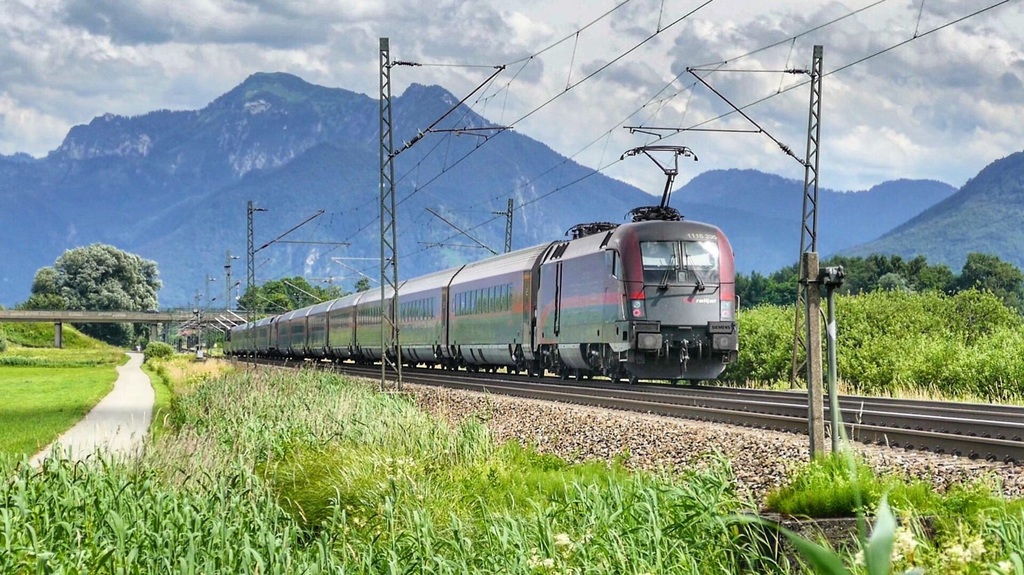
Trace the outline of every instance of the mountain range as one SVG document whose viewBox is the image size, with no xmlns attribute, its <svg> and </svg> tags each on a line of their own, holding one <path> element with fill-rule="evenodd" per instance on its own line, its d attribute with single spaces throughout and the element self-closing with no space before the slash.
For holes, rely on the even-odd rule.
<svg viewBox="0 0 1024 575">
<path fill-rule="evenodd" d="M 256 282 L 302 274 L 311 282 L 333 281 L 348 289 L 364 274 L 376 279 L 379 272 L 379 102 L 363 94 L 310 84 L 293 75 L 259 72 L 198 111 L 156 111 L 133 117 L 106 114 L 71 129 L 60 146 L 41 159 L 21 154 L 0 157 L 0 304 L 11 305 L 27 298 L 35 271 L 54 262 L 66 249 L 101 241 L 157 262 L 164 285 L 159 296 L 163 307 L 190 306 L 207 296 L 223 300 L 225 264 L 244 285 L 248 201 L 261 210 L 253 214 Z M 478 259 L 504 247 L 507 199 L 513 199 L 513 249 L 562 238 L 573 224 L 595 221 L 621 222 L 630 208 L 657 203 L 659 199 L 566 158 L 541 142 L 497 125 L 460 104 L 459 99 L 439 86 L 413 85 L 391 102 L 394 115 L 396 194 L 398 200 L 399 272 L 403 278 Z M 672 202 L 687 218 L 717 224 L 731 237 L 740 271 L 769 273 L 798 259 L 802 182 L 751 170 L 705 171 L 674 192 Z M 990 179 L 982 173 L 959 192 L 945 183 L 920 180 L 896 180 L 859 192 L 820 191 L 819 253 L 873 249 L 901 253 L 918 224 L 941 234 L 944 228 L 930 214 L 976 206 L 978 200 L 960 201 L 964 193 L 985 198 Z M 998 192 L 1010 198 L 1022 196 L 1019 168 L 1016 181 L 1006 175 Z M 420 132 L 454 107 L 430 134 Z M 941 252 L 954 260 L 958 251 Z"/>
</svg>

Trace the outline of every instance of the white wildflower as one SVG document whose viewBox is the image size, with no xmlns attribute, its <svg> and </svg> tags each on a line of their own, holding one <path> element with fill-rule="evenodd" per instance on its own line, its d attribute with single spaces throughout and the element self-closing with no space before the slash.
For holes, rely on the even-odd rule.
<svg viewBox="0 0 1024 575">
<path fill-rule="evenodd" d="M 918 543 L 913 532 L 905 527 L 901 526 L 896 528 L 893 544 L 891 558 L 893 562 L 898 562 L 902 560 L 906 560 L 911 563 L 914 558 L 914 553 L 918 545 Z"/>
<path fill-rule="evenodd" d="M 863 548 L 854 555 L 853 560 L 854 565 L 860 567 L 865 566 L 865 560 Z"/>
<path fill-rule="evenodd" d="M 1004 560 L 999 562 L 996 566 L 996 568 L 993 572 L 993 575 L 1011 575 L 1014 571 L 1014 566 L 1012 561 L 1008 560 Z"/>
<path fill-rule="evenodd" d="M 571 547 L 573 544 L 573 542 L 569 535 L 565 533 L 559 533 L 554 536 L 553 542 L 555 546 L 560 547 Z"/>
</svg>

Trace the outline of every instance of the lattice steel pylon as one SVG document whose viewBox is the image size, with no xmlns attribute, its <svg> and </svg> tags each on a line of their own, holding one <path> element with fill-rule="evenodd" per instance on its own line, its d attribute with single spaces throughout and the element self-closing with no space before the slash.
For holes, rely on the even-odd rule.
<svg viewBox="0 0 1024 575">
<path fill-rule="evenodd" d="M 804 162 L 805 174 L 800 245 L 799 267 L 803 267 L 803 253 L 808 252 L 816 252 L 818 220 L 818 181 L 822 80 L 823 47 L 816 44 L 813 48 L 810 89 L 810 98 L 806 158 Z M 792 356 L 791 387 L 795 385 L 799 373 L 805 365 L 807 354 L 807 343 L 804 335 L 806 323 L 810 319 L 805 318 L 807 297 L 807 285 L 798 281 L 794 328 L 794 338 Z M 804 277 L 803 269 L 798 270 L 799 277 Z"/>
<path fill-rule="evenodd" d="M 380 86 L 380 247 L 381 327 L 381 389 L 386 388 L 388 369 L 393 370 L 397 389 L 401 390 L 403 385 L 400 338 L 398 322 L 399 307 L 398 278 L 398 257 L 396 223 L 395 177 L 390 70 L 392 66 L 388 38 L 379 38 Z M 390 306 L 386 305 L 389 287 L 393 298 Z"/>
<path fill-rule="evenodd" d="M 504 215 L 506 218 L 504 253 L 511 253 L 512 241 L 513 206 L 513 198 L 508 198 L 507 210 L 503 212 L 492 212 L 496 215 Z"/>
<path fill-rule="evenodd" d="M 256 320 L 256 312 L 253 305 L 255 298 L 255 290 L 254 238 L 253 225 L 253 214 L 257 211 L 266 211 L 261 208 L 254 208 L 253 203 L 250 199 L 247 203 L 247 267 L 246 294 L 249 298 L 246 304 L 246 319 L 251 329 Z M 249 349 L 254 349 L 253 342 L 254 341 L 250 340 L 246 342 Z M 250 329 L 248 333 L 253 335 L 254 331 Z"/>
</svg>

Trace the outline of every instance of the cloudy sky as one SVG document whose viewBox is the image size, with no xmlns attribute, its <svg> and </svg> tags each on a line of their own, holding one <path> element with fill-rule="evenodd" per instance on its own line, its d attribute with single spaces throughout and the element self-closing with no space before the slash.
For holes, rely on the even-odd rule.
<svg viewBox="0 0 1024 575">
<path fill-rule="evenodd" d="M 809 94 L 806 75 L 782 74 L 779 70 L 810 67 L 813 44 L 824 45 L 824 66 L 820 185 L 842 190 L 863 189 L 893 177 L 933 178 L 959 186 L 993 160 L 1024 149 L 1024 0 L 517 0 L 175 0 L 0 0 L 0 153 L 41 156 L 59 146 L 69 128 L 105 113 L 135 115 L 158 109 L 199 109 L 256 71 L 287 71 L 314 83 L 378 96 L 378 37 L 390 37 L 392 58 L 431 65 L 393 68 L 395 95 L 412 83 L 443 85 L 459 98 L 475 90 L 497 64 L 507 67 L 468 101 L 481 115 L 546 143 L 585 164 L 658 193 L 664 177 L 646 158 L 618 159 L 625 150 L 654 141 L 651 135 L 629 132 L 624 126 L 741 130 L 737 132 L 683 131 L 657 143 L 690 146 L 701 161 L 681 164 L 680 184 L 701 171 L 717 168 L 755 168 L 802 180 L 803 166 L 782 152 L 769 135 L 801 157 L 805 154 Z M 731 109 L 725 99 L 742 108 L 767 134 L 742 133 L 755 126 Z M 693 68 L 721 97 L 695 79 L 686 69 Z"/>
</svg>

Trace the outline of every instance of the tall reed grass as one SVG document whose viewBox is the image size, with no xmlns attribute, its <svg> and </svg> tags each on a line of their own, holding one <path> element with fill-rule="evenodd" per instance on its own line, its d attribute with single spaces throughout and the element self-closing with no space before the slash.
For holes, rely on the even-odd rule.
<svg viewBox="0 0 1024 575">
<path fill-rule="evenodd" d="M 769 572 L 783 572 L 783 567 L 761 558 L 727 519 L 750 504 L 737 497 L 728 463 L 716 460 L 709 470 L 677 476 L 632 475 L 617 466 L 600 463 L 575 466 L 512 444 L 496 444 L 482 425 L 472 422 L 455 429 L 422 414 L 408 396 L 376 394 L 373 387 L 318 373 L 284 374 L 251 372 L 206 379 L 175 399 L 169 432 L 138 461 L 77 465 L 52 460 L 38 473 L 9 459 L 0 465 L 10 480 L 0 491 L 0 563 L 0 572 L 49 573 L 63 572 L 184 573 L 237 572 L 282 573 L 729 573 L 757 563 Z"/>
</svg>

